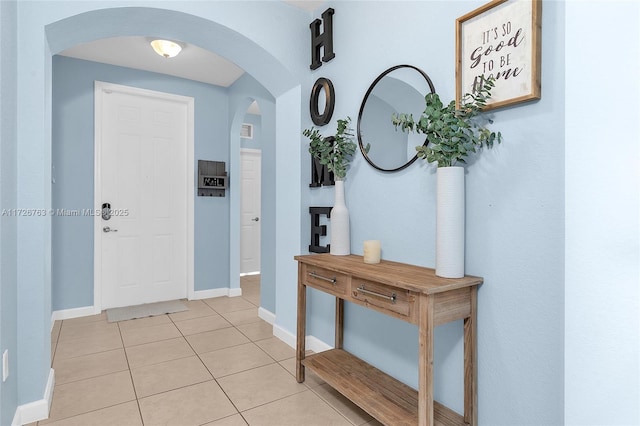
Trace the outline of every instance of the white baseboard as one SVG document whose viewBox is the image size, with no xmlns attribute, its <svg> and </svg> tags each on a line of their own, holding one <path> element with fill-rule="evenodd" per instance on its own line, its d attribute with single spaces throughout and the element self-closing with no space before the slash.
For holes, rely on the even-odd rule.
<svg viewBox="0 0 640 426">
<path fill-rule="evenodd" d="M 217 288 L 219 289 L 214 289 L 194 291 L 194 292 L 190 300 L 196 300 L 221 297 L 227 296 L 230 297 L 234 297 L 241 296 L 242 292 L 241 288 Z"/>
<path fill-rule="evenodd" d="M 317 353 L 332 349 L 335 347 L 328 344 L 314 336 L 308 334 L 305 341 L 305 348 L 314 352 Z"/>
<path fill-rule="evenodd" d="M 12 426 L 19 426 L 43 420 L 48 418 L 50 410 L 53 395 L 53 391 L 55 384 L 55 372 L 51 368 L 45 389 L 43 399 L 18 406 L 12 422 Z"/>
<path fill-rule="evenodd" d="M 52 312 L 52 316 L 51 327 L 53 327 L 55 320 L 63 320 L 81 317 L 95 315 L 101 312 L 96 310 L 93 306 L 87 306 L 85 307 L 68 309 L 60 310 Z"/>
<path fill-rule="evenodd" d="M 316 353 L 325 351 L 334 348 L 330 345 L 312 335 L 308 335 L 305 339 L 305 346 L 306 350 L 310 350 Z M 278 325 L 274 323 L 273 328 L 274 336 L 278 338 L 291 347 L 295 349 L 296 347 L 296 336 Z"/>
<path fill-rule="evenodd" d="M 258 310 L 258 316 L 262 319 L 268 323 L 273 325 L 275 324 L 276 316 L 271 312 L 261 307 Z"/>
<path fill-rule="evenodd" d="M 228 296 L 231 297 L 237 297 L 242 295 L 242 289 L 240 288 L 232 288 L 228 289 Z"/>
</svg>

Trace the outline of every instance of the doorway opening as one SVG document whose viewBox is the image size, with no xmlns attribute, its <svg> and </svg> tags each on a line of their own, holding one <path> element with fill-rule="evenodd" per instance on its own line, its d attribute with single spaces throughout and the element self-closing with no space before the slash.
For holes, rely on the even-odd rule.
<svg viewBox="0 0 640 426">
<path fill-rule="evenodd" d="M 53 56 L 69 48 L 88 41 L 125 35 L 132 36 L 158 35 L 170 31 L 173 37 L 222 55 L 239 66 L 266 90 L 260 96 L 272 96 L 268 119 L 274 141 L 277 129 L 280 151 L 276 154 L 274 145 L 267 154 L 263 151 L 263 186 L 268 188 L 269 203 L 265 209 L 263 197 L 261 224 L 269 223 L 269 233 L 266 239 L 264 229 L 261 240 L 262 252 L 260 268 L 263 291 L 268 282 L 273 299 L 268 309 L 276 313 L 275 299 L 276 285 L 289 285 L 294 282 L 296 272 L 288 254 L 299 251 L 300 232 L 299 217 L 300 192 L 299 181 L 290 178 L 300 169 L 300 120 L 276 120 L 276 103 L 279 117 L 299 117 L 301 112 L 300 99 L 300 83 L 287 67 L 261 46 L 242 34 L 230 31 L 228 26 L 206 18 L 178 11 L 143 7 L 127 7 L 85 11 L 47 25 L 45 29 L 49 53 Z M 72 310 L 80 308 L 95 308 L 93 287 L 87 279 L 72 283 L 56 278 L 56 270 L 61 265 L 53 258 L 52 295 L 52 310 Z M 234 289 L 240 289 L 239 276 L 239 205 L 232 200 L 234 187 L 228 190 L 230 206 L 227 210 L 229 225 L 225 242 L 217 249 L 231 257 L 226 267 L 218 271 L 231 296 Z M 233 138 L 228 149 L 231 176 L 238 176 L 239 150 L 235 151 Z M 87 229 L 86 221 L 82 221 L 82 233 L 89 236 L 80 244 L 65 247 L 78 247 L 79 256 L 91 242 L 92 224 Z M 189 298 L 212 289 L 206 277 L 202 284 L 194 283 L 194 288 L 189 289 Z M 69 258 L 69 271 L 80 264 L 85 271 L 94 269 L 91 261 L 81 262 L 75 255 Z M 285 225 L 291 226 L 291 232 L 284 236 L 276 236 L 274 230 Z M 286 168 L 276 168 L 276 156 L 287 156 Z M 53 239 L 48 242 L 55 247 L 62 244 L 56 241 L 62 233 L 53 229 Z M 51 111 L 56 105 L 45 95 L 46 108 Z M 62 169 L 62 165 L 53 163 L 53 176 Z M 234 122 L 229 128 L 239 134 L 240 126 Z M 46 69 L 45 78 L 52 82 L 51 69 Z M 277 251 L 286 254 L 286 260 L 278 260 Z M 288 307 L 290 303 L 288 296 L 281 303 Z M 53 203 L 67 201 L 55 198 Z M 171 22 L 171 29 L 166 28 L 166 22 Z M 45 131 L 54 134 L 49 126 Z M 85 169 L 91 166 L 81 163 Z M 128 22 L 125 29 L 121 23 Z M 276 218 L 276 203 L 279 213 Z M 254 61 L 259 56 L 262 61 Z"/>
</svg>

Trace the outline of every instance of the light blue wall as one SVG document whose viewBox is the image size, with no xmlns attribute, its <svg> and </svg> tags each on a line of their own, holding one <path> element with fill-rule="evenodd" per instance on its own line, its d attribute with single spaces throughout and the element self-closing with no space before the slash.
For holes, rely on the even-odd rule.
<svg viewBox="0 0 640 426">
<path fill-rule="evenodd" d="M 502 131 L 505 142 L 466 167 L 466 273 L 485 277 L 478 298 L 478 354 L 479 425 L 555 425 L 563 423 L 564 376 L 564 288 L 564 79 L 564 6 L 562 2 L 545 2 L 542 19 L 542 75 L 543 93 L 542 100 L 495 111 L 493 127 Z M 309 85 L 320 76 L 332 79 L 337 97 L 333 121 L 326 127 L 328 134 L 335 132 L 336 119 L 357 113 L 364 92 L 381 72 L 394 65 L 408 63 L 423 69 L 430 77 L 442 98 L 448 101 L 455 96 L 455 19 L 486 2 L 480 1 L 429 1 L 411 2 L 333 2 L 335 59 L 312 72 Z M 398 173 L 388 174 L 374 170 L 358 154 L 345 181 L 347 205 L 351 216 L 351 252 L 361 254 L 364 239 L 381 239 L 383 258 L 431 267 L 435 265 L 435 169 L 421 161 Z M 417 328 L 349 304 L 345 309 L 345 347 L 412 386 L 417 386 Z M 462 323 L 457 322 L 436 328 L 435 397 L 460 413 L 462 409 Z M 328 342 L 332 342 L 332 301 L 312 294 L 310 327 L 315 335 Z M 306 189 L 304 201 L 306 205 L 331 205 L 333 194 L 332 188 Z M 307 179 L 306 169 L 301 178 Z"/>
<path fill-rule="evenodd" d="M 640 3 L 636 1 L 615 1 L 611 2 L 567 2 L 566 77 L 565 172 L 566 238 L 565 257 L 565 424 L 575 426 L 618 425 L 640 425 L 640 130 L 637 123 L 640 116 L 638 71 L 640 67 Z M 588 29 L 601 28 L 607 33 L 606 38 Z M 586 46 L 597 56 L 584 55 Z M 593 81 L 596 85 L 596 91 L 587 89 Z"/>
<path fill-rule="evenodd" d="M 79 210 L 94 208 L 94 148 L 94 81 L 102 81 L 193 97 L 195 101 L 195 125 L 194 170 L 197 170 L 197 159 L 229 162 L 228 96 L 225 88 L 164 75 L 58 56 L 54 56 L 53 65 L 53 179 L 53 209 Z M 53 310 L 93 306 L 93 217 L 54 217 L 52 219 L 53 227 L 53 280 L 52 284 Z M 195 290 L 229 287 L 229 197 L 198 197 L 194 195 L 195 199 L 194 238 L 195 252 L 194 267 Z"/>
<path fill-rule="evenodd" d="M 247 113 L 245 116 L 244 123 L 253 124 L 253 139 L 245 138 L 241 138 L 241 147 L 251 149 L 261 149 L 263 145 L 264 141 L 262 141 L 261 128 L 261 115 L 251 114 L 253 113 Z"/>
<path fill-rule="evenodd" d="M 17 172 L 17 137 L 16 114 L 17 92 L 16 41 L 17 10 L 15 1 L 1 1 L 0 6 L 0 211 L 17 208 L 16 178 Z M 17 272 L 17 219 L 9 214 L 0 214 L 0 355 L 8 349 L 10 364 L 10 374 L 6 382 L 0 384 L 0 425 L 9 425 L 13 418 L 18 399 L 18 382 L 17 365 L 18 355 Z"/>
</svg>

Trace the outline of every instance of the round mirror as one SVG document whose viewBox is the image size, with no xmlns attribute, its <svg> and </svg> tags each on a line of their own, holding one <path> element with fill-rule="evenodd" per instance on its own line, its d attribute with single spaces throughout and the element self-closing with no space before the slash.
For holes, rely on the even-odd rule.
<svg viewBox="0 0 640 426">
<path fill-rule="evenodd" d="M 414 119 L 418 119 L 424 110 L 425 106 L 424 98 L 428 92 L 435 93 L 435 89 L 428 75 L 418 68 L 410 65 L 397 65 L 385 71 L 373 82 L 364 96 L 358 116 L 357 135 L 361 152 L 368 163 L 378 170 L 389 172 L 402 170 L 414 162 L 417 158 L 415 147 L 428 143 L 423 135 L 415 133 L 407 133 L 395 129 L 392 123 L 392 113 L 412 113 Z"/>
</svg>

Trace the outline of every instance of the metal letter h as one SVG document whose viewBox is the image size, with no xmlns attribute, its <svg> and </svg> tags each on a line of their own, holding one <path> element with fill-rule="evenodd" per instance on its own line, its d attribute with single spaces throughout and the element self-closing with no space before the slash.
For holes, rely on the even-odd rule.
<svg viewBox="0 0 640 426">
<path fill-rule="evenodd" d="M 310 25 L 311 35 L 311 50 L 312 60 L 310 65 L 310 69 L 314 70 L 320 67 L 322 63 L 320 60 L 320 48 L 324 46 L 324 54 L 322 58 L 322 62 L 327 62 L 335 57 L 333 50 L 332 25 L 332 17 L 334 13 L 334 8 L 329 8 L 324 12 L 322 14 L 322 21 L 319 19 L 314 20 Z M 320 35 L 320 24 L 323 23 L 324 32 Z"/>
</svg>

